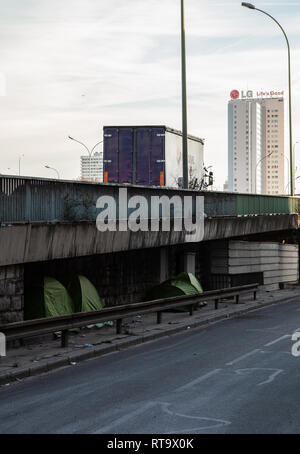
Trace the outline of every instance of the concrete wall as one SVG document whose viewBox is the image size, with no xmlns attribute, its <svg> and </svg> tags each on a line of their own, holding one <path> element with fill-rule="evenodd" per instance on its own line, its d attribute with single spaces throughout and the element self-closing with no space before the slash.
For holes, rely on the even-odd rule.
<svg viewBox="0 0 300 454">
<path fill-rule="evenodd" d="M 281 244 L 273 242 L 228 241 L 213 245 L 211 251 L 211 273 L 216 274 L 232 275 L 256 273 L 262 272 L 264 287 L 269 290 L 278 288 L 280 283 L 295 281 L 299 280 L 299 269 L 298 248 L 298 244 Z"/>
<path fill-rule="evenodd" d="M 23 319 L 24 295 L 24 279 L 23 281 L 24 267 L 21 265 L 17 266 L 12 266 L 0 267 L 0 324 L 10 323 L 24 320 Z"/>
<path fill-rule="evenodd" d="M 52 276 L 67 285 L 74 275 L 81 274 L 89 278 L 96 287 L 105 305 L 110 306 L 140 302 L 151 287 L 185 270 L 194 273 L 200 281 L 205 291 L 213 288 L 211 275 L 225 277 L 219 281 L 219 288 L 232 285 L 233 279 L 245 279 L 242 283 L 246 283 L 251 273 L 256 273 L 263 278 L 262 282 L 267 289 L 278 288 L 278 282 L 294 281 L 298 279 L 298 244 L 283 244 L 272 242 L 228 241 L 209 242 L 186 246 L 180 245 L 161 248 L 152 248 L 129 251 L 31 263 L 20 265 L 0 267 L 0 324 L 18 321 L 23 319 L 24 298 L 26 304 L 31 304 L 26 296 L 31 285 L 41 283 L 44 276 Z"/>
<path fill-rule="evenodd" d="M 186 233 L 182 231 L 158 232 L 98 232 L 94 222 L 84 222 L 48 223 L 33 223 L 3 226 L 0 230 L 0 266 L 26 263 L 84 256 L 90 256 L 94 254 L 105 254 L 131 250 L 148 249 L 171 246 L 189 244 Z M 252 235 L 265 232 L 277 232 L 298 229 L 298 215 L 287 215 L 262 216 L 246 216 L 219 218 L 205 218 L 203 241 L 239 237 L 246 235 Z"/>
<path fill-rule="evenodd" d="M 56 278 L 66 286 L 76 274 L 81 274 L 87 277 L 96 287 L 105 306 L 110 306 L 126 304 L 142 301 L 147 291 L 154 286 L 167 279 L 173 277 L 184 270 L 195 273 L 202 283 L 203 261 L 202 245 L 197 245 L 194 251 L 192 246 L 187 250 L 180 245 L 171 247 L 156 248 L 97 255 L 90 256 L 30 263 L 20 266 L 9 266 L 0 268 L 0 324 L 9 323 L 22 320 L 24 306 L 31 304 L 29 296 L 31 286 L 41 284 L 44 277 L 49 276 Z"/>
</svg>

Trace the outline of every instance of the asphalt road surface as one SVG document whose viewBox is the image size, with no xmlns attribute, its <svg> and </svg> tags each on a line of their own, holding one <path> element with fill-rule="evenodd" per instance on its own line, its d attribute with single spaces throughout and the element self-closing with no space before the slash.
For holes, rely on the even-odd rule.
<svg viewBox="0 0 300 454">
<path fill-rule="evenodd" d="M 292 334 L 300 328 L 300 300 L 294 300 L 288 303 L 257 311 L 241 317 L 213 325 L 205 329 L 196 329 L 168 338 L 146 344 L 26 380 L 0 389 L 0 433 L 48 433 L 163 434 L 240 433 L 300 433 L 300 358 L 292 355 Z"/>
</svg>

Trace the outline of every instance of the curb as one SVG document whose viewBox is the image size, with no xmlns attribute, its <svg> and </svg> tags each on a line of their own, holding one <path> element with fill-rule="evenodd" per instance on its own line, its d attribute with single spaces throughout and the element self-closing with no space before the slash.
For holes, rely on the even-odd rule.
<svg viewBox="0 0 300 454">
<path fill-rule="evenodd" d="M 276 305 L 288 302 L 300 296 L 300 295 L 285 297 L 276 301 L 264 302 L 238 303 L 242 306 L 245 305 L 245 308 L 233 309 L 219 309 L 217 314 L 210 315 L 198 320 L 191 320 L 191 323 L 184 322 L 179 326 L 164 329 L 158 332 L 151 333 L 140 336 L 130 336 L 130 339 L 125 338 L 118 341 L 114 344 L 105 347 L 101 346 L 82 352 L 73 352 L 69 353 L 63 358 L 56 359 L 44 363 L 14 371 L 4 373 L 0 375 L 0 386 L 45 373 L 83 361 L 88 359 L 97 358 L 112 353 L 124 350 L 130 347 L 153 341 L 179 333 L 190 329 L 207 326 L 222 321 L 235 318 L 243 314 Z"/>
</svg>

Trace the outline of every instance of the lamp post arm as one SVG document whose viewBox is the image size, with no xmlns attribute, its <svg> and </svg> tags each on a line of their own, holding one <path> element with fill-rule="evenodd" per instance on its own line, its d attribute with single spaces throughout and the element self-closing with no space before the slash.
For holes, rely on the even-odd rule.
<svg viewBox="0 0 300 454">
<path fill-rule="evenodd" d="M 91 154 L 92 154 L 96 147 L 102 143 L 103 143 L 103 141 L 99 141 L 101 142 L 96 143 L 92 149 L 91 150 Z"/>
<path fill-rule="evenodd" d="M 74 138 L 72 138 L 69 136 L 70 139 L 82 145 L 87 151 L 90 156 L 91 152 L 87 146 L 82 142 Z"/>
<path fill-rule="evenodd" d="M 290 46 L 288 38 L 285 31 L 279 22 L 271 15 L 265 11 L 258 8 L 255 8 L 256 10 L 261 12 L 269 17 L 279 26 L 283 33 L 285 37 L 287 44 L 289 52 L 290 52 Z"/>
</svg>

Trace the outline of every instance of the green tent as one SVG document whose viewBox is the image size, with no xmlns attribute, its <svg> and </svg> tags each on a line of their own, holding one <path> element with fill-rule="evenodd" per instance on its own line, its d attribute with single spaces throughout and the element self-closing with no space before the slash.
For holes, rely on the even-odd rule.
<svg viewBox="0 0 300 454">
<path fill-rule="evenodd" d="M 191 273 L 186 272 L 182 272 L 175 277 L 173 281 L 173 285 L 177 285 L 177 281 L 179 283 L 184 283 L 186 286 L 186 290 L 185 294 L 198 293 L 203 293 L 203 289 L 200 283 L 196 277 Z"/>
<path fill-rule="evenodd" d="M 24 316 L 25 320 L 29 320 L 47 317 L 64 315 L 73 313 L 73 306 L 71 297 L 65 287 L 56 279 L 49 277 L 44 277 L 41 285 L 32 286 L 26 293 L 24 309 Z"/>
<path fill-rule="evenodd" d="M 68 287 L 71 297 L 74 303 L 74 308 L 75 312 L 87 312 L 99 310 L 103 308 L 98 292 L 92 283 L 85 277 L 81 275 L 78 275 L 71 281 Z"/>
<path fill-rule="evenodd" d="M 146 300 L 152 300 L 165 298 L 178 296 L 183 295 L 189 295 L 203 292 L 202 286 L 196 277 L 192 273 L 182 272 L 172 279 L 167 280 L 156 286 L 151 289 L 148 292 L 146 296 Z M 206 305 L 205 301 L 198 304 L 201 306 Z M 188 310 L 185 306 L 181 310 Z"/>
</svg>

